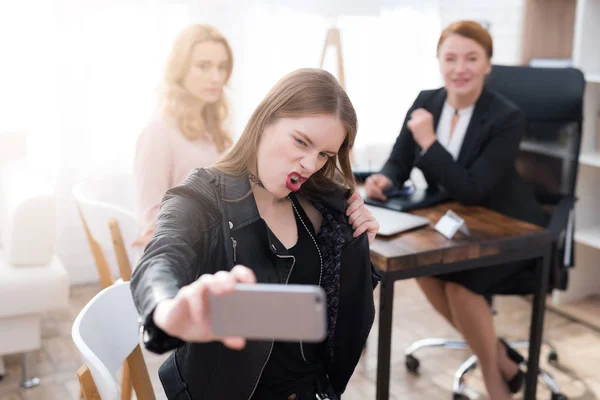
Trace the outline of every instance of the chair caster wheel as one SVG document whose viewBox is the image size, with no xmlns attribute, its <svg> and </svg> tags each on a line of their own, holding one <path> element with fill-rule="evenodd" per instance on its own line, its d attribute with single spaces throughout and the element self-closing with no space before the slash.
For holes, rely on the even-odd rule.
<svg viewBox="0 0 600 400">
<path fill-rule="evenodd" d="M 464 394 L 460 393 L 453 393 L 453 400 L 470 400 L 469 397 Z"/>
<path fill-rule="evenodd" d="M 406 355 L 405 358 L 405 365 L 408 371 L 414 374 L 416 374 L 418 371 L 420 364 L 419 360 L 415 357 L 411 355 Z"/>
<path fill-rule="evenodd" d="M 568 398 L 564 395 L 561 393 L 553 393 L 551 397 L 551 400 L 568 400 Z"/>
<path fill-rule="evenodd" d="M 551 351 L 548 355 L 547 360 L 550 363 L 559 361 L 558 360 L 558 355 L 555 351 Z"/>
</svg>

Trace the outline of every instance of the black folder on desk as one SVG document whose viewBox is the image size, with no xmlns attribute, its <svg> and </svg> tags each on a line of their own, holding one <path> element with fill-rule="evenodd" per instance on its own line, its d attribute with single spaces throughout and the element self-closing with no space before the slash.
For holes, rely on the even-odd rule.
<svg viewBox="0 0 600 400">
<path fill-rule="evenodd" d="M 416 209 L 429 207 L 442 202 L 449 200 L 448 194 L 436 188 L 430 188 L 424 189 L 414 189 L 410 192 L 389 197 L 386 202 L 368 198 L 363 199 L 365 203 L 371 205 L 404 212 Z"/>
</svg>

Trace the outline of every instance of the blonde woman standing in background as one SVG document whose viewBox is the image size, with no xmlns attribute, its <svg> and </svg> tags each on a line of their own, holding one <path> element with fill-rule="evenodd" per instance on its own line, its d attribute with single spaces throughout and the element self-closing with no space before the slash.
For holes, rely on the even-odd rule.
<svg viewBox="0 0 600 400">
<path fill-rule="evenodd" d="M 161 200 L 168 189 L 181 183 L 193 168 L 204 167 L 214 164 L 233 142 L 225 126 L 225 121 L 228 115 L 228 106 L 224 88 L 232 73 L 233 57 L 230 45 L 221 33 L 210 25 L 192 25 L 181 32 L 175 41 L 166 65 L 161 91 L 161 101 L 157 112 L 146 125 L 137 140 L 134 167 L 134 174 L 136 193 L 136 214 L 142 226 L 142 234 L 135 245 L 144 247 L 152 237 Z"/>
</svg>

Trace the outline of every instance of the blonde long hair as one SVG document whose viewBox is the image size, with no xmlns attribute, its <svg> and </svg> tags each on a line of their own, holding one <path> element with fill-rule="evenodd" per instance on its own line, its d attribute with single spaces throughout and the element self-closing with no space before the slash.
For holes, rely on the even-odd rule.
<svg viewBox="0 0 600 400">
<path fill-rule="evenodd" d="M 323 168 L 312 175 L 302 186 L 301 192 L 307 195 L 333 191 L 337 189 L 354 190 L 355 180 L 352 173 L 349 155 L 357 134 L 357 116 L 349 97 L 333 75 L 323 70 L 306 68 L 295 71 L 282 78 L 270 91 L 254 111 L 237 143 L 214 167 L 227 174 L 238 175 L 247 174 L 252 166 L 256 171 L 258 147 L 266 127 L 281 118 L 294 118 L 312 115 L 324 114 L 338 116 L 344 127 L 346 136 L 336 156 L 329 158 Z"/>
<path fill-rule="evenodd" d="M 229 61 L 225 83 L 227 83 L 231 75 L 233 67 L 233 55 L 229 43 L 219 31 L 210 25 L 191 25 L 180 33 L 174 43 L 166 65 L 161 93 L 164 109 L 167 115 L 173 118 L 184 135 L 191 140 L 198 139 L 208 139 L 214 142 L 218 150 L 222 152 L 231 145 L 232 141 L 229 133 L 225 127 L 225 121 L 229 112 L 228 103 L 224 92 L 219 100 L 213 103 L 206 104 L 203 108 L 201 113 L 197 111 L 201 105 L 199 101 L 183 87 L 182 82 L 191 65 L 192 52 L 195 45 L 202 42 L 209 41 L 220 43 L 225 47 Z"/>
</svg>

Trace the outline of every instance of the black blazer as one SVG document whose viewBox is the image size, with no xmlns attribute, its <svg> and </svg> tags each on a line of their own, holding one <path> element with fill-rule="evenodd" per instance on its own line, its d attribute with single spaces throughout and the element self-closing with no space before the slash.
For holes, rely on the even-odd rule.
<svg viewBox="0 0 600 400">
<path fill-rule="evenodd" d="M 447 94 L 445 88 L 421 92 L 408 112 L 401 130 L 389 158 L 381 172 L 392 180 L 396 186 L 401 187 L 408 178 L 413 167 L 421 169 L 429 185 L 440 184 L 453 199 L 465 204 L 481 205 L 509 216 L 543 226 L 545 222 L 543 211 L 532 190 L 521 178 L 516 171 L 515 162 L 519 149 L 519 145 L 526 128 L 526 120 L 522 111 L 507 99 L 485 87 L 477 101 L 457 161 L 437 140 L 422 156 L 420 147 L 414 140 L 412 134 L 407 126 L 408 117 L 416 108 L 424 108 L 433 115 L 435 128 L 437 126 Z"/>
</svg>

